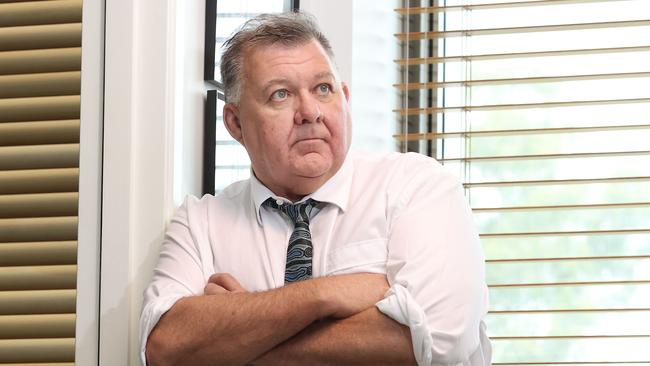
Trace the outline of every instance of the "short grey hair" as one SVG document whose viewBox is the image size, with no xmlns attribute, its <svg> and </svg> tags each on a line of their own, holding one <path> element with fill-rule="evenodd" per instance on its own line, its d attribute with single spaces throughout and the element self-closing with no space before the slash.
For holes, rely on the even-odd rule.
<svg viewBox="0 0 650 366">
<path fill-rule="evenodd" d="M 277 14 L 262 14 L 245 22 L 239 30 L 224 43 L 224 50 L 221 57 L 221 76 L 224 87 L 225 101 L 231 103 L 238 103 L 241 93 L 243 58 L 244 53 L 256 47 L 270 46 L 278 44 L 284 46 L 296 46 L 305 44 L 314 39 L 319 42 L 328 55 L 334 65 L 334 55 L 329 41 L 320 30 L 314 16 L 301 12 L 288 12 Z"/>
</svg>

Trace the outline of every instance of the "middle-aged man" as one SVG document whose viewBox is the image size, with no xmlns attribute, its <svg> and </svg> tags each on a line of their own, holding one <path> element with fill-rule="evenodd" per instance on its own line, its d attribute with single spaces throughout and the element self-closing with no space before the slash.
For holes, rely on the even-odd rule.
<svg viewBox="0 0 650 366">
<path fill-rule="evenodd" d="M 250 21 L 227 42 L 221 65 L 227 103 L 224 108 L 224 121 L 231 135 L 246 148 L 252 163 L 251 179 L 233 184 L 218 195 L 186 199 L 171 222 L 151 284 L 146 291 L 142 319 L 142 358 L 150 365 L 460 365 L 489 366 L 491 350 L 482 319 L 487 309 L 487 290 L 484 278 L 484 260 L 460 184 L 433 159 L 419 155 L 394 153 L 381 156 L 348 153 L 351 135 L 348 86 L 339 79 L 330 44 L 307 14 L 262 15 Z"/>
</svg>

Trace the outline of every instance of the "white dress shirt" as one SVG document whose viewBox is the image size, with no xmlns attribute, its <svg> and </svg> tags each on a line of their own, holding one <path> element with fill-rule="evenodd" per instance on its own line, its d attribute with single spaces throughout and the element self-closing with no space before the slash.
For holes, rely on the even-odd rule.
<svg viewBox="0 0 650 366">
<path fill-rule="evenodd" d="M 469 209 L 458 180 L 433 159 L 417 154 L 362 155 L 350 152 L 340 170 L 317 191 L 306 197 L 327 203 L 310 221 L 313 246 L 313 277 L 362 272 L 386 274 L 390 287 L 384 299 L 376 304 L 379 310 L 396 321 L 410 327 L 414 353 L 419 365 L 444 365 L 485 366 L 490 364 L 491 349 L 482 320 L 488 309 L 488 295 L 484 275 L 484 259 Z M 201 295 L 209 277 L 218 272 L 230 272 L 248 291 L 263 291 L 283 286 L 287 247 L 294 226 L 288 219 L 262 204 L 269 196 L 282 201 L 252 175 L 250 179 L 232 184 L 217 196 L 206 195 L 200 200 L 190 196 L 177 211 L 167 231 L 152 282 L 145 291 L 141 323 L 141 345 L 143 365 L 147 337 L 162 315 L 179 299 L 186 296 Z"/>
</svg>

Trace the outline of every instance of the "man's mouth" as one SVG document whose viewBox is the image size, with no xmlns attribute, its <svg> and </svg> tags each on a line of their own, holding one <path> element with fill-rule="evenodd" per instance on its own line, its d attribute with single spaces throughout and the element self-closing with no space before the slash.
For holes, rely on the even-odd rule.
<svg viewBox="0 0 650 366">
<path fill-rule="evenodd" d="M 311 137 L 309 138 L 305 138 L 299 139 L 295 141 L 295 144 L 302 143 L 314 143 L 322 141 L 324 141 L 324 139 L 323 138 Z"/>
</svg>

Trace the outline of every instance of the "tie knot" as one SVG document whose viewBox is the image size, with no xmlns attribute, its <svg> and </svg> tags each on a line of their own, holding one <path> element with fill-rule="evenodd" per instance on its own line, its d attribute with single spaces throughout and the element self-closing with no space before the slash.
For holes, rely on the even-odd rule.
<svg viewBox="0 0 650 366">
<path fill-rule="evenodd" d="M 269 198 L 263 203 L 268 207 L 275 209 L 281 212 L 291 219 L 294 224 L 301 222 L 309 224 L 309 220 L 311 212 L 319 203 L 317 200 L 309 199 L 304 202 L 293 204 L 286 203 L 281 201 L 277 201 L 273 198 Z"/>
</svg>

